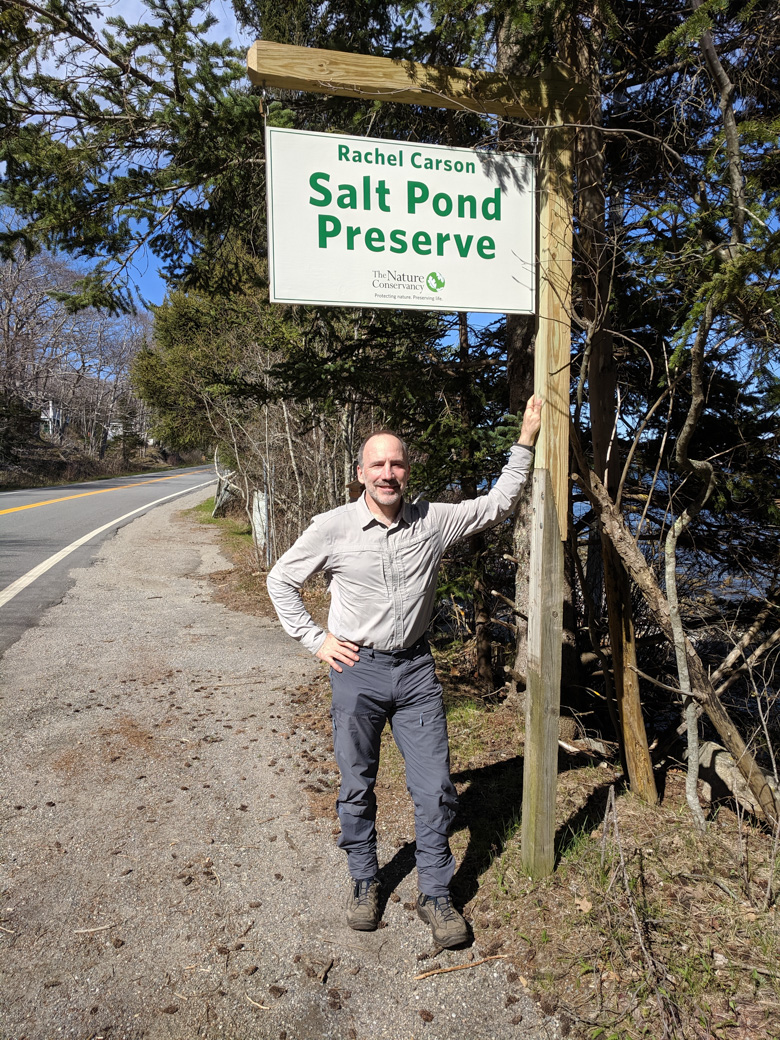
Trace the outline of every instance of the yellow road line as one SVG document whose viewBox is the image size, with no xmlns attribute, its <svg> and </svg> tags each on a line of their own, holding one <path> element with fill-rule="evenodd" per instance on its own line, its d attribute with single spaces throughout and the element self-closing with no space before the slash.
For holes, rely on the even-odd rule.
<svg viewBox="0 0 780 1040">
<path fill-rule="evenodd" d="M 172 476 L 161 478 L 155 478 L 148 480 L 126 485 L 120 487 L 104 488 L 95 491 L 85 492 L 73 495 L 63 496 L 58 498 L 0 510 L 0 515 L 6 514 L 47 505 L 54 504 L 78 498 L 105 493 L 113 491 L 125 490 L 145 485 L 173 479 L 183 474 L 176 474 Z M 205 470 L 201 471 L 195 471 L 193 475 L 208 471 Z"/>
<path fill-rule="evenodd" d="M 200 489 L 216 481 L 216 477 L 197 486 L 181 490 L 137 508 L 86 534 L 61 550 L 16 580 L 0 592 L 0 607 L 2 607 L 35 580 L 92 538 L 117 525 L 137 514 L 169 500 Z"/>
</svg>

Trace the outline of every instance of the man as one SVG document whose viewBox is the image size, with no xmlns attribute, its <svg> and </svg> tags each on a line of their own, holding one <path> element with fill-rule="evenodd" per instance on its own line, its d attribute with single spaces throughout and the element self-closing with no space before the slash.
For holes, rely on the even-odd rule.
<svg viewBox="0 0 780 1040">
<path fill-rule="evenodd" d="M 407 785 L 414 802 L 419 916 L 431 926 L 434 940 L 443 947 L 455 947 L 469 940 L 468 925 L 452 904 L 448 887 L 455 868 L 448 841 L 457 808 L 457 795 L 449 774 L 449 746 L 442 697 L 426 635 L 434 607 L 438 569 L 443 553 L 454 542 L 498 523 L 512 512 L 531 465 L 539 426 L 542 400 L 532 396 L 525 409 L 520 435 L 495 486 L 481 497 L 452 504 L 404 501 L 410 466 L 406 446 L 394 433 L 382 432 L 370 436 L 359 449 L 357 474 L 365 489 L 360 499 L 315 517 L 310 527 L 279 560 L 268 576 L 268 590 L 284 629 L 330 666 L 334 752 L 342 776 L 337 805 L 341 828 L 339 846 L 346 851 L 352 880 L 346 922 L 356 930 L 375 930 L 379 920 L 374 786 L 377 774 L 381 733 L 387 719 L 405 762 Z M 327 633 L 314 623 L 304 606 L 299 592 L 305 580 L 320 570 L 329 577 L 331 600 Z"/>
</svg>

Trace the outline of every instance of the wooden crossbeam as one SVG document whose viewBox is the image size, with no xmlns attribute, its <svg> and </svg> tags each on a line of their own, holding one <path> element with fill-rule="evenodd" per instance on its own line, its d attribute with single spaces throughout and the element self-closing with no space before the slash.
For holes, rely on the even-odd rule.
<svg viewBox="0 0 780 1040">
<path fill-rule="evenodd" d="M 554 109 L 573 121 L 582 113 L 586 97 L 585 87 L 575 82 L 565 66 L 555 62 L 538 78 L 523 78 L 465 68 L 450 68 L 409 61 L 259 41 L 251 46 L 247 54 L 248 74 L 254 85 L 444 108 L 532 120 L 547 118 Z"/>
</svg>

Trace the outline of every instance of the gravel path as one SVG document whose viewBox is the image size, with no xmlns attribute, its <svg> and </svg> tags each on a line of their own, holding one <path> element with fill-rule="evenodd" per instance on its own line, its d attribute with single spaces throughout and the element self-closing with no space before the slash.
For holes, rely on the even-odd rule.
<svg viewBox="0 0 780 1040">
<path fill-rule="evenodd" d="M 141 1040 L 207 1038 L 303 1040 L 558 1038 L 558 1022 L 543 1015 L 502 960 L 481 963 L 479 936 L 472 950 L 434 953 L 429 932 L 410 907 L 417 893 L 408 856 L 392 848 L 379 849 L 400 877 L 377 933 L 352 933 L 342 919 L 348 877 L 328 820 L 315 819 L 307 801 L 301 762 L 329 760 L 327 741 L 292 727 L 291 696 L 320 666 L 269 621 L 231 611 L 211 601 L 208 574 L 229 565 L 217 548 L 215 531 L 181 516 L 181 509 L 201 501 L 207 490 L 153 511 L 120 530 L 89 568 L 74 572 L 76 584 L 0 661 L 0 752 L 3 764 L 0 853 L 0 1039 Z M 472 967 L 415 981 L 419 972 L 460 964 Z"/>
</svg>

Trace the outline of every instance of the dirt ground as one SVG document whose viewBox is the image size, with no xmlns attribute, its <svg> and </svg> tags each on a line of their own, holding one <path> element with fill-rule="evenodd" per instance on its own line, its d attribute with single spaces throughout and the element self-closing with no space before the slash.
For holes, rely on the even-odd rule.
<svg viewBox="0 0 780 1040">
<path fill-rule="evenodd" d="M 438 951 L 413 909 L 416 887 L 402 782 L 390 753 L 381 799 L 400 808 L 387 814 L 380 837 L 385 899 L 383 927 L 375 933 L 352 933 L 344 923 L 347 874 L 333 835 L 334 776 L 320 667 L 268 618 L 231 609 L 214 598 L 236 586 L 235 572 L 220 549 L 217 531 L 181 514 L 181 501 L 137 519 L 104 544 L 94 565 L 75 574 L 75 586 L 0 660 L 0 752 L 4 766 L 0 807 L 0 1039 L 5 1040 L 189 1040 L 193 1038 L 308 1040 L 373 1040 L 377 1038 L 557 1039 L 569 1030 L 508 956 L 493 920 L 475 921 L 475 942 L 468 950 Z M 479 915 L 471 896 L 469 915 Z"/>
<path fill-rule="evenodd" d="M 556 869 L 552 876 L 536 882 L 523 875 L 521 847 L 523 711 L 512 699 L 490 698 L 472 680 L 474 665 L 468 645 L 437 650 L 437 669 L 445 691 L 454 776 L 461 802 L 452 843 L 459 865 L 453 883 L 454 896 L 472 925 L 480 955 L 503 957 L 511 987 L 504 1000 L 514 1022 L 522 1022 L 528 996 L 541 1014 L 555 1017 L 562 1036 L 609 1040 L 668 1037 L 683 1040 L 780 1040 L 780 938 L 778 838 L 730 804 L 705 805 L 710 819 L 706 835 L 696 833 L 685 799 L 683 769 L 673 765 L 656 773 L 661 805 L 646 805 L 627 792 L 616 754 L 607 759 L 559 753 Z M 400 758 L 386 730 L 377 790 L 380 831 L 387 845 L 398 850 L 393 861 L 412 869 L 413 820 Z M 250 555 L 237 549 L 230 569 L 214 576 L 215 596 L 233 609 L 273 618 L 273 611 Z M 329 740 L 329 691 L 325 675 L 317 673 L 293 695 L 294 725 L 327 747 Z M 312 813 L 337 831 L 333 794 L 335 767 L 320 762 L 318 771 L 304 753 L 301 759 Z M 309 608 L 324 621 L 327 597 L 315 586 L 309 593 Z M 577 740 L 577 731 L 566 736 L 569 745 Z"/>
</svg>

